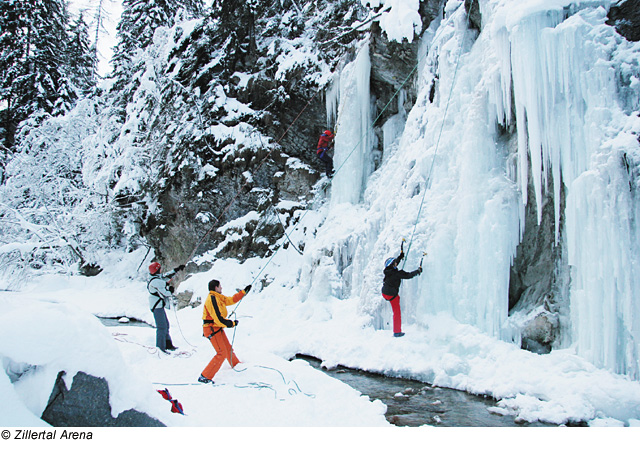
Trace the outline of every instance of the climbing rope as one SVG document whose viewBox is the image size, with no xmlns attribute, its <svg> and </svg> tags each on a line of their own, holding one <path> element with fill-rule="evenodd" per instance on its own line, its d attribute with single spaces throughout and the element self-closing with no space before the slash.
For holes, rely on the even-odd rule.
<svg viewBox="0 0 640 450">
<path fill-rule="evenodd" d="M 446 104 L 442 123 L 438 137 L 431 166 L 426 181 L 427 186 L 431 177 L 445 122 L 458 70 L 467 29 L 468 29 L 470 18 L 470 13 L 467 13 L 467 25 L 460 47 L 453 78 Z M 380 119 L 393 100 L 396 98 L 404 87 L 409 81 L 419 66 L 419 60 L 403 82 L 373 121 L 372 126 Z M 409 254 L 426 195 L 427 189 L 425 187 L 415 223 L 412 232 L 403 266 L 406 262 Z M 334 175 L 338 173 L 362 142 L 366 136 L 363 134 L 358 142 L 350 152 L 340 166 L 335 170 Z M 262 273 L 271 262 L 277 253 L 283 246 L 279 246 L 274 252 L 266 263 L 254 278 L 251 284 L 253 285 Z M 308 213 L 308 208 L 300 218 L 292 231 L 294 231 Z M 230 316 L 234 316 L 244 297 L 236 305 Z M 232 352 L 236 331 L 234 326 L 234 330 L 231 347 Z M 454 12 L 448 20 L 452 20 L 455 14 Z M 469 9 L 471 10 L 474 0 L 472 0 Z M 439 35 L 437 33 L 433 40 L 434 42 Z"/>
<path fill-rule="evenodd" d="M 125 343 L 136 345 L 146 349 L 149 354 L 156 355 L 159 357 L 161 356 L 161 352 L 159 348 L 146 345 L 138 342 L 132 341 L 123 336 L 129 336 L 125 333 L 115 332 L 112 335 L 116 341 L 120 342 Z M 185 358 L 189 358 L 196 352 L 195 349 L 191 351 L 186 351 L 173 352 L 169 355 L 173 357 Z"/>
<path fill-rule="evenodd" d="M 280 370 L 271 367 L 260 365 L 253 365 L 250 367 L 265 369 L 277 372 L 281 376 L 283 384 L 287 390 L 287 395 L 292 396 L 302 394 L 310 398 L 316 398 L 315 394 L 305 393 L 294 379 L 288 380 Z M 278 398 L 278 389 L 272 384 L 264 382 L 250 382 L 246 384 L 234 384 L 234 388 L 246 389 L 250 388 L 257 389 L 267 389 L 273 391 L 275 399 L 282 401 L 284 401 L 284 398 Z M 217 387 L 218 386 L 224 386 L 224 384 L 216 383 L 210 383 L 206 384 L 198 382 L 186 383 L 175 383 L 153 382 L 151 384 L 170 386 L 182 386 L 197 385 Z M 246 368 L 241 371 L 248 370 Z"/>
<path fill-rule="evenodd" d="M 178 328 L 182 337 L 185 342 L 193 348 L 195 349 L 196 347 L 187 340 L 183 332 L 178 318 L 177 311 L 177 306 L 176 304 L 173 308 L 174 314 Z"/>
<path fill-rule="evenodd" d="M 462 55 L 463 48 L 470 22 L 471 9 L 475 0 L 471 0 L 468 13 L 467 11 L 467 25 L 465 28 L 463 36 L 461 40 L 459 51 L 449 93 L 445 107 L 441 125 L 436 143 L 430 168 L 426 179 L 425 186 L 415 222 L 412 231 L 406 255 L 408 256 L 403 263 L 403 269 L 410 252 L 418 222 L 420 218 L 433 170 L 443 131 L 455 83 L 457 76 L 459 65 Z"/>
<path fill-rule="evenodd" d="M 274 206 L 271 206 L 278 221 L 281 225 L 283 229 L 284 234 L 291 245 L 300 255 L 304 254 L 298 248 L 292 241 L 288 233 L 287 232 L 285 227 L 279 216 L 279 214 L 276 209 L 272 207 Z"/>
<path fill-rule="evenodd" d="M 434 151 L 434 155 L 426 181 L 427 186 L 431 177 L 445 122 L 457 75 L 466 33 L 466 28 L 465 33 L 462 39 L 450 90 L 447 100 L 440 130 Z M 419 60 L 414 67 L 380 112 L 372 122 L 374 126 L 412 77 L 419 66 Z M 244 184 L 212 225 L 197 243 L 188 260 L 191 260 L 202 242 L 213 229 L 235 201 L 248 182 L 247 179 Z M 427 191 L 425 187 L 416 219 L 414 225 L 406 254 L 405 263 L 409 255 L 415 234 L 416 227 L 420 217 Z M 277 143 L 279 143 L 284 137 L 317 95 L 319 91 L 318 90 L 287 128 Z M 338 173 L 360 145 L 366 136 L 364 133 L 358 142 L 348 154 L 340 166 L 335 170 L 334 175 Z M 262 273 L 272 261 L 282 246 L 275 250 L 271 256 L 251 282 L 252 286 L 257 281 Z M 230 357 L 232 357 L 235 340 L 236 330 L 235 326 L 231 343 Z M 257 167 L 256 171 L 265 163 L 267 159 L 275 149 L 275 146 Z M 308 208 L 291 231 L 294 231 L 308 213 Z M 234 316 L 244 297 L 236 305 L 229 317 Z M 467 15 L 467 30 L 470 20 L 470 14 L 468 11 Z M 472 0 L 469 10 L 471 10 L 474 1 Z M 453 19 L 455 13 L 450 16 L 449 20 Z M 435 42 L 438 34 L 433 39 Z M 289 235 L 285 232 L 290 242 Z"/>
</svg>

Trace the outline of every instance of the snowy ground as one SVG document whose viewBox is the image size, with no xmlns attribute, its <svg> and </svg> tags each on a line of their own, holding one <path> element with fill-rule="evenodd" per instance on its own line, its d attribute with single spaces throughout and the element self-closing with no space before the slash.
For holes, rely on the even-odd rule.
<svg viewBox="0 0 640 450">
<path fill-rule="evenodd" d="M 542 420 L 553 423 L 584 420 L 595 426 L 634 426 L 640 423 L 640 384 L 596 368 L 567 350 L 539 356 L 479 333 L 475 328 L 455 322 L 446 316 L 435 316 L 427 327 L 407 326 L 405 338 L 395 340 L 387 330 L 374 330 L 359 316 L 355 301 L 330 299 L 323 303 L 296 301 L 295 287 L 273 284 L 261 291 L 257 287 L 237 306 L 236 315 L 240 322 L 235 335 L 228 333 L 242 363 L 233 371 L 226 363 L 216 377 L 216 387 L 196 384 L 198 375 L 213 355 L 213 349 L 201 335 L 201 307 L 169 311 L 172 338 L 180 350 L 173 358 L 154 351 L 154 330 L 149 327 L 105 327 L 93 316 L 128 317 L 154 323 L 147 306 L 144 278 L 124 279 L 117 274 L 134 273 L 141 256 L 116 263 L 113 269 L 94 278 L 47 276 L 17 292 L 1 292 L 0 346 L 5 372 L 22 375 L 12 385 L 8 376 L 1 374 L 0 387 L 4 401 L 0 407 L 0 423 L 4 426 L 44 426 L 40 418 L 59 369 L 72 374 L 80 370 L 108 379 L 113 415 L 132 407 L 146 412 L 172 427 L 211 426 L 366 426 L 385 427 L 385 405 L 362 396 L 358 392 L 300 361 L 288 361 L 298 352 L 320 357 L 328 368 L 340 364 L 395 376 L 404 376 L 502 399 L 494 412 L 515 414 L 528 421 Z M 180 290 L 190 289 L 204 299 L 208 279 L 219 278 L 227 295 L 251 281 L 259 262 L 250 260 L 242 266 L 234 261 L 217 261 L 211 271 L 193 276 L 181 284 Z M 170 414 L 167 402 L 154 391 L 165 386 L 182 404 L 187 415 Z M 33 319 L 39 324 L 34 334 Z"/>
<path fill-rule="evenodd" d="M 355 301 L 330 299 L 325 302 L 297 302 L 296 287 L 274 283 L 261 291 L 256 287 L 237 307 L 236 316 L 240 322 L 235 335 L 228 334 L 242 363 L 234 370 L 225 364 L 215 379 L 216 386 L 197 385 L 196 378 L 215 352 L 201 334 L 201 307 L 169 311 L 172 338 L 180 350 L 173 358 L 154 351 L 154 330 L 149 327 L 105 327 L 93 315 L 134 318 L 153 323 L 147 304 L 144 277 L 124 278 L 120 274 L 135 273 L 143 254 L 135 254 L 127 260 L 113 262 L 113 268 L 94 278 L 52 276 L 42 277 L 18 292 L 1 292 L 0 347 L 5 372 L 0 373 L 0 426 L 45 426 L 40 419 L 58 370 L 73 374 L 80 370 L 107 379 L 110 387 L 112 411 L 114 415 L 132 407 L 148 413 L 172 427 L 248 426 L 253 427 L 361 427 L 387 427 L 384 405 L 367 397 L 299 360 L 289 361 L 297 352 L 320 357 L 328 367 L 342 364 L 375 372 L 418 379 L 439 385 L 502 398 L 494 412 L 519 415 L 524 420 L 557 423 L 585 420 L 592 426 L 637 426 L 640 422 L 640 384 L 596 368 L 567 350 L 538 356 L 482 334 L 475 328 L 457 323 L 445 316 L 434 317 L 427 327 L 407 326 L 405 338 L 395 340 L 387 330 L 374 330 L 358 313 Z M 250 282 L 261 262 L 251 260 L 242 265 L 234 261 L 217 261 L 211 271 L 195 275 L 181 284 L 180 290 L 193 289 L 195 297 L 205 297 L 208 279 L 221 279 L 224 293 L 230 294 Z M 183 404 L 185 416 L 169 413 L 169 404 L 154 390 L 165 387 Z M 286 274 L 283 260 L 275 260 L 271 269 Z"/>
</svg>

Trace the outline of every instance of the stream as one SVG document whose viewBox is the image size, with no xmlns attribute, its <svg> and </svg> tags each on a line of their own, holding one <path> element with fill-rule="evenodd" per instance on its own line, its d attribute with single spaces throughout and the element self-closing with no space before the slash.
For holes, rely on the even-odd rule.
<svg viewBox="0 0 640 450">
<path fill-rule="evenodd" d="M 336 369 L 328 370 L 321 368 L 321 360 L 304 355 L 297 355 L 296 358 L 309 362 L 312 366 L 345 383 L 372 399 L 378 399 L 387 405 L 386 419 L 394 425 L 415 427 L 425 425 L 445 427 L 542 427 L 555 425 L 539 423 L 517 423 L 514 416 L 503 416 L 489 412 L 488 408 L 496 405 L 496 400 L 452 389 L 435 387 L 419 381 L 388 377 L 359 370 L 350 369 L 340 366 Z"/>
<path fill-rule="evenodd" d="M 496 400 L 452 389 L 436 387 L 414 380 L 390 377 L 340 366 L 331 370 L 322 369 L 320 359 L 304 355 L 296 355 L 296 359 L 303 359 L 316 368 L 350 386 L 373 400 L 378 399 L 387 406 L 386 418 L 392 425 L 414 427 L 425 425 L 445 427 L 542 427 L 555 425 L 540 423 L 516 422 L 514 416 L 504 416 L 489 412 L 488 408 L 496 405 Z M 110 327 L 125 326 L 137 326 L 150 327 L 147 323 L 133 320 L 121 321 L 116 318 L 99 318 L 103 324 Z"/>
</svg>

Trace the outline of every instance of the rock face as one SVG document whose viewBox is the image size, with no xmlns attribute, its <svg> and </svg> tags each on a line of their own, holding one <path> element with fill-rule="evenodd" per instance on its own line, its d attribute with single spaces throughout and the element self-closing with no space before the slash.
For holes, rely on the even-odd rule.
<svg viewBox="0 0 640 450">
<path fill-rule="evenodd" d="M 328 126 L 322 88 L 308 82 L 310 74 L 298 67 L 282 84 L 266 77 L 255 77 L 254 81 L 243 84 L 232 77 L 228 86 L 228 95 L 264 112 L 254 123 L 269 144 L 257 153 L 247 149 L 239 151 L 234 158 L 216 159 L 217 146 L 208 154 L 205 148 L 195 151 L 202 160 L 213 167 L 214 176 L 203 178 L 187 163 L 174 173 L 158 197 L 160 216 L 147 218 L 144 231 L 157 256 L 168 268 L 186 262 L 190 256 L 215 249 L 217 257 L 242 259 L 268 256 L 274 242 L 283 237 L 284 227 L 291 225 L 296 209 L 304 209 L 312 197 L 313 187 L 320 178 L 321 165 L 317 160 L 314 150 L 319 134 Z M 560 217 L 560 234 L 556 242 L 554 202 L 559 201 L 561 214 L 564 209 L 564 197 L 554 200 L 551 185 L 542 205 L 542 218 L 539 224 L 532 186 L 529 186 L 524 235 L 511 269 L 509 297 L 510 316 L 518 317 L 518 330 L 523 348 L 540 353 L 550 352 L 565 324 L 569 269 L 563 255 L 562 217 Z M 372 119 L 377 119 L 374 125 L 375 140 L 374 159 L 376 169 L 383 154 L 383 125 L 393 115 L 410 112 L 417 96 L 414 69 L 419 58 L 419 35 L 410 43 L 389 41 L 377 22 L 372 22 L 370 29 Z M 343 6 L 327 2 L 326 8 L 336 8 L 318 33 L 318 41 L 333 42 L 330 46 L 319 45 L 320 53 L 329 54 L 337 61 L 353 53 L 361 34 L 341 32 L 346 26 L 335 18 L 349 16 Z M 629 0 L 611 9 L 609 17 L 618 29 L 632 39 L 638 31 L 638 0 Z M 420 6 L 423 33 L 434 19 L 443 14 L 444 0 L 422 0 Z M 478 0 L 464 0 L 469 27 L 479 32 L 482 28 L 482 16 Z M 244 215 L 248 211 L 257 211 L 257 217 L 221 228 L 225 224 Z M 515 130 L 505 130 L 504 140 L 514 137 Z M 187 272 L 208 269 L 189 264 Z M 186 298 L 181 301 L 185 307 L 192 300 Z M 282 202 L 292 204 L 283 209 Z M 438 81 L 435 73 L 434 88 Z"/>
<path fill-rule="evenodd" d="M 268 255 L 271 245 L 283 236 L 282 226 L 273 227 L 272 209 L 284 201 L 299 202 L 303 208 L 312 197 L 312 189 L 320 178 L 323 166 L 317 159 L 315 149 L 319 135 L 329 126 L 324 97 L 324 86 L 317 86 L 313 67 L 300 67 L 287 73 L 286 80 L 276 80 L 261 73 L 269 74 L 272 68 L 259 65 L 275 57 L 265 53 L 258 63 L 246 68 L 250 81 L 243 83 L 235 74 L 225 81 L 227 95 L 251 106 L 258 114 L 237 120 L 245 120 L 261 131 L 264 148 L 258 151 L 249 148 L 237 150 L 232 158 L 220 157 L 225 142 L 190 143 L 190 149 L 197 157 L 184 163 L 168 177 L 167 182 L 157 193 L 157 212 L 142 219 L 141 233 L 153 248 L 157 257 L 167 268 L 186 262 L 190 257 L 215 249 L 218 257 L 233 257 L 241 260 L 253 256 L 263 257 Z M 375 125 L 375 133 L 380 136 L 382 126 L 388 117 L 398 113 L 397 91 L 403 86 L 404 110 L 408 113 L 415 100 L 415 68 L 419 43 L 417 37 L 411 42 L 390 42 L 374 21 L 372 25 L 372 49 L 371 92 L 375 100 L 375 116 L 381 115 Z M 324 17 L 317 29 L 318 53 L 335 66 L 340 58 L 353 52 L 360 34 L 354 33 L 344 35 L 345 24 L 340 17 L 352 17 L 359 4 L 327 2 L 316 14 Z M 230 239 L 231 234 L 242 234 L 240 230 L 216 231 L 226 223 L 242 216 L 249 211 L 257 211 L 262 219 L 247 222 L 244 235 Z M 442 0 L 420 1 L 423 32 L 442 9 Z M 203 177 L 198 168 L 206 163 L 213 175 Z M 343 37 L 329 45 L 323 45 L 335 35 Z M 294 207 L 280 213 L 290 217 L 293 212 Z M 378 147 L 376 161 L 380 160 L 382 148 Z M 377 139 L 380 147 L 383 139 Z"/>
<path fill-rule="evenodd" d="M 475 29 L 479 31 L 482 29 L 482 19 L 479 4 L 479 0 L 465 0 L 464 5 L 467 12 L 469 16 L 470 27 Z"/>
<path fill-rule="evenodd" d="M 556 339 L 560 334 L 561 318 L 567 315 L 565 301 L 568 297 L 568 280 L 569 268 L 563 255 L 563 238 L 562 233 L 563 225 L 564 197 L 562 189 L 560 199 L 554 199 L 552 181 L 550 179 L 547 193 L 542 203 L 542 211 L 540 223 L 538 223 L 537 207 L 531 179 L 529 176 L 528 197 L 529 201 L 526 208 L 525 228 L 522 240 L 519 245 L 511 268 L 509 290 L 509 316 L 527 316 L 521 332 L 521 347 L 538 353 L 549 353 Z M 556 243 L 554 201 L 560 201 L 560 234 Z M 535 315 L 531 316 L 531 311 L 538 311 Z"/>
<path fill-rule="evenodd" d="M 162 422 L 138 411 L 132 409 L 122 412 L 116 418 L 112 417 L 109 401 L 109 391 L 107 383 L 103 378 L 97 378 L 79 371 L 74 377 L 71 390 L 67 389 L 65 383 L 62 379 L 64 372 L 60 372 L 54 385 L 48 404 L 43 413 L 41 419 L 56 427 L 160 427 L 165 426 Z"/>
<path fill-rule="evenodd" d="M 619 2 L 611 7 L 608 15 L 609 19 L 607 23 L 615 27 L 619 33 L 629 40 L 634 41 L 640 41 L 640 0 L 624 0 Z"/>
<path fill-rule="evenodd" d="M 384 141 L 382 131 L 382 126 L 390 117 L 399 113 L 408 114 L 415 102 L 417 96 L 416 83 L 418 73 L 416 64 L 419 58 L 425 55 L 418 55 L 420 43 L 419 37 L 417 35 L 410 44 L 405 40 L 401 43 L 394 41 L 389 41 L 386 35 L 379 26 L 378 21 L 371 24 L 370 50 L 371 68 L 370 89 L 375 102 L 372 119 L 377 119 L 374 124 L 374 133 L 376 134 L 378 147 L 374 156 L 375 164 L 377 169 L 383 150 L 382 145 Z M 421 1 L 419 10 L 422 22 L 422 33 L 426 30 L 431 22 L 441 13 L 442 2 L 439 0 Z M 402 106 L 398 103 L 402 95 Z"/>
</svg>

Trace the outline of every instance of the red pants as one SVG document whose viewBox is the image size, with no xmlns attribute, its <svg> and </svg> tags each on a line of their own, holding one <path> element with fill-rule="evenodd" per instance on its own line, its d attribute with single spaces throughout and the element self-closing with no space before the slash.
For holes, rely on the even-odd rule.
<svg viewBox="0 0 640 450">
<path fill-rule="evenodd" d="M 213 378 L 220 368 L 225 359 L 230 362 L 228 363 L 233 367 L 239 363 L 239 361 L 232 349 L 231 345 L 223 329 L 218 327 L 206 327 L 203 329 L 205 336 L 214 335 L 210 337 L 210 341 L 216 351 L 216 354 L 202 372 L 203 376 L 209 379 L 213 379 Z"/>
<path fill-rule="evenodd" d="M 384 299 L 390 301 L 393 313 L 393 333 L 401 333 L 401 316 L 400 299 L 399 295 L 393 296 L 382 294 Z"/>
</svg>

